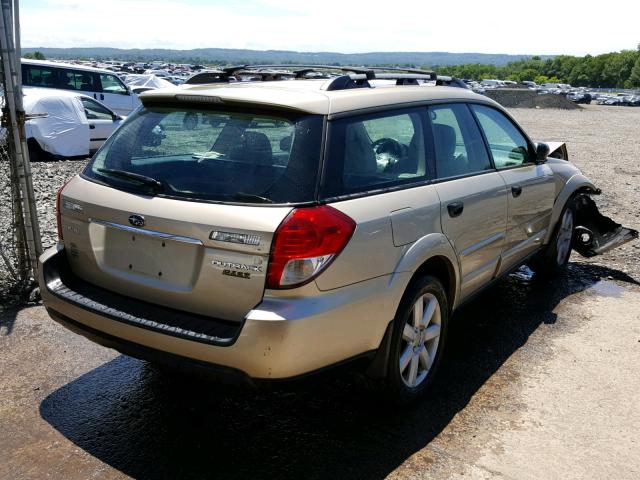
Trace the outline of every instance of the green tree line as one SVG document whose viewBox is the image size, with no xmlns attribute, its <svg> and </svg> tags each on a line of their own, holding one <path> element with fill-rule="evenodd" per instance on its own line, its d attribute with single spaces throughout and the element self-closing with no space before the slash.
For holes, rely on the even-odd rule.
<svg viewBox="0 0 640 480">
<path fill-rule="evenodd" d="M 23 58 L 39 60 L 46 60 L 46 58 L 44 54 L 43 55 L 40 51 L 36 51 L 34 52 L 30 52 L 23 55 Z"/>
<path fill-rule="evenodd" d="M 633 88 L 640 87 L 640 48 L 636 50 L 626 50 L 594 56 L 588 55 L 581 57 L 562 55 L 549 59 L 544 60 L 536 56 L 529 59 L 510 62 L 503 66 L 499 66 L 487 64 L 471 64 L 436 67 L 432 68 L 438 73 L 472 80 L 495 79 L 511 80 L 518 82 L 527 80 L 534 81 L 539 84 L 548 82 L 557 83 L 568 83 L 574 86 L 585 86 L 605 88 Z"/>
</svg>

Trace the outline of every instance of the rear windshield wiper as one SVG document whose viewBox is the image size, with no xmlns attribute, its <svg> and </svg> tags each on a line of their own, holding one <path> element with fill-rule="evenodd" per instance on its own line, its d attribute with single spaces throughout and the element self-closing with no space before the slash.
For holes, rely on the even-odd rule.
<svg viewBox="0 0 640 480">
<path fill-rule="evenodd" d="M 159 191 L 164 190 L 164 186 L 162 182 L 154 178 L 147 176 L 135 173 L 122 170 L 105 168 L 98 168 L 97 171 L 111 176 L 128 180 L 136 181 L 143 184 L 151 187 L 155 190 Z"/>
<path fill-rule="evenodd" d="M 243 201 L 253 201 L 263 203 L 275 203 L 271 199 L 261 196 L 253 194 L 241 192 L 237 192 L 237 193 L 226 196 L 234 200 Z"/>
</svg>

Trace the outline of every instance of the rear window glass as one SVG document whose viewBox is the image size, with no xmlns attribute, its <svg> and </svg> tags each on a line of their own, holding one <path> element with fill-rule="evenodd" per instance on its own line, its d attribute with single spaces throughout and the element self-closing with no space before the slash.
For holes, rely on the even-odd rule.
<svg viewBox="0 0 640 480">
<path fill-rule="evenodd" d="M 238 203 L 301 203 L 314 201 L 319 166 L 322 131 L 322 117 L 312 115 L 299 117 L 276 113 L 255 113 L 243 111 L 224 111 L 197 109 L 144 108 L 131 115 L 97 153 L 85 171 L 84 175 L 115 187 L 130 190 L 141 190 L 149 194 Z"/>
</svg>

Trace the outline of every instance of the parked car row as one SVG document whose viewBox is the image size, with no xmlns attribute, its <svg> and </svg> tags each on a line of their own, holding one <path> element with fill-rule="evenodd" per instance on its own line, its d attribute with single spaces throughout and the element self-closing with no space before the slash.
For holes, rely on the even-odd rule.
<svg viewBox="0 0 640 480">
<path fill-rule="evenodd" d="M 539 95 L 553 94 L 562 95 L 571 101 L 580 104 L 588 104 L 595 102 L 600 105 L 631 106 L 640 106 L 640 95 L 629 93 L 601 93 L 585 87 L 574 87 L 569 84 L 557 83 L 546 83 L 539 85 L 532 81 L 522 81 L 520 86 L 536 91 Z M 486 90 L 500 88 L 511 88 L 519 86 L 516 82 L 493 79 L 485 79 L 480 82 L 464 80 L 474 92 L 483 94 Z"/>
<path fill-rule="evenodd" d="M 199 83 L 193 81 L 194 75 L 216 72 L 220 74 L 220 70 L 203 70 L 203 66 L 166 64 L 161 62 L 142 64 L 106 62 L 102 69 L 87 65 L 22 59 L 22 83 L 27 87 L 25 105 L 28 114 L 48 114 L 28 121 L 30 153 L 33 160 L 42 159 L 49 155 L 66 157 L 75 156 L 87 156 L 99 147 L 127 115 L 140 105 L 139 93 L 161 88 L 171 88 L 184 83 Z M 470 90 L 482 94 L 490 89 L 519 87 L 534 90 L 539 94 L 559 94 L 574 102 L 588 104 L 594 101 L 601 105 L 640 106 L 640 95 L 620 94 L 603 94 L 561 83 L 547 83 L 539 85 L 532 81 L 524 81 L 519 85 L 513 81 L 493 79 L 479 81 L 463 80 Z M 261 79 L 250 75 L 237 74 L 232 80 L 239 81 L 251 81 Z M 68 129 L 61 128 L 59 121 L 67 122 Z"/>
<path fill-rule="evenodd" d="M 596 103 L 600 105 L 627 106 L 640 106 L 640 95 L 634 95 L 619 93 L 615 95 L 599 95 L 596 100 Z"/>
</svg>

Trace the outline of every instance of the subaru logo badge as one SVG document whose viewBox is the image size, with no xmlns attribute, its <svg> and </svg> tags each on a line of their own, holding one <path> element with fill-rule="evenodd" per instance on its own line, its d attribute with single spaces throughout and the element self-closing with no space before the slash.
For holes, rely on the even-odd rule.
<svg viewBox="0 0 640 480">
<path fill-rule="evenodd" d="M 145 224 L 145 219 L 142 215 L 134 214 L 129 217 L 128 220 L 131 225 L 135 227 L 143 227 Z"/>
</svg>

